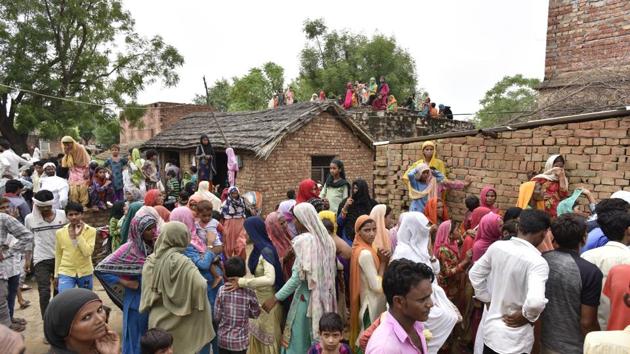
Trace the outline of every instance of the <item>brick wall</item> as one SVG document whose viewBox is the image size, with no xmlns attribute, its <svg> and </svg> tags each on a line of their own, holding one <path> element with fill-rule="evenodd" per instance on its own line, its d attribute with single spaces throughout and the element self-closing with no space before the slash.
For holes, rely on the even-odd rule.
<svg viewBox="0 0 630 354">
<path fill-rule="evenodd" d="M 359 178 L 364 178 L 372 187 L 374 152 L 348 129 L 344 124 L 327 113 L 323 113 L 300 130 L 286 137 L 275 149 L 267 160 L 244 160 L 244 174 L 248 173 L 248 165 L 252 164 L 256 166 L 253 179 L 253 189 L 263 193 L 264 212 L 268 213 L 280 202 L 286 198 L 286 190 L 291 189 L 296 189 L 300 181 L 311 177 L 311 155 L 326 155 L 335 156 L 344 161 L 347 177 L 350 181 Z M 244 183 L 243 176 L 239 175 L 239 184 Z"/>
<path fill-rule="evenodd" d="M 474 129 L 474 125 L 468 122 L 455 120 L 443 119 L 425 119 L 418 116 L 417 112 L 413 112 L 402 110 L 398 112 L 374 112 L 370 110 L 361 109 L 348 111 L 354 122 L 361 127 L 373 137 L 375 141 L 381 141 L 435 134 L 451 131 Z"/>
<path fill-rule="evenodd" d="M 549 0 L 547 41 L 545 71 L 545 79 L 552 79 L 562 74 L 590 69 L 596 64 L 600 66 L 615 65 L 620 58 L 630 65 L 627 55 L 630 51 L 630 1 L 624 0 Z"/>
<path fill-rule="evenodd" d="M 593 112 L 627 105 L 630 94 L 630 83 L 627 79 L 630 75 L 630 0 L 550 0 L 549 4 L 545 72 L 544 80 L 539 89 L 540 95 L 538 102 L 542 115 L 547 117 L 586 112 Z"/>
<path fill-rule="evenodd" d="M 497 203 L 502 210 L 515 205 L 518 195 L 519 185 L 527 180 L 527 172 L 532 171 L 540 172 L 550 154 L 563 154 L 566 160 L 566 168 L 571 191 L 580 184 L 591 190 L 597 199 L 609 197 L 611 193 L 621 189 L 630 190 L 630 138 L 628 134 L 630 118 L 625 117 L 541 126 L 513 131 L 499 132 L 497 138 L 473 136 L 446 138 L 437 140 L 439 156 L 449 167 L 449 178 L 463 179 L 470 174 L 474 183 L 465 191 L 449 191 L 448 204 L 453 219 L 461 220 L 465 210 L 463 200 L 467 194 L 478 195 L 483 185 L 493 185 L 497 190 Z M 410 143 L 377 146 L 374 175 L 375 195 L 379 201 L 387 203 L 398 212 L 409 207 L 408 194 L 401 181 L 401 176 L 411 164 L 420 158 L 422 141 Z"/>
<path fill-rule="evenodd" d="M 120 144 L 137 144 L 149 139 L 163 130 L 169 127 L 183 117 L 191 113 L 198 112 L 206 112 L 212 110 L 209 106 L 177 103 L 157 102 L 147 106 L 145 113 L 141 118 L 143 123 L 141 128 L 135 127 L 131 127 L 127 121 L 121 123 L 122 127 L 120 135 Z"/>
</svg>

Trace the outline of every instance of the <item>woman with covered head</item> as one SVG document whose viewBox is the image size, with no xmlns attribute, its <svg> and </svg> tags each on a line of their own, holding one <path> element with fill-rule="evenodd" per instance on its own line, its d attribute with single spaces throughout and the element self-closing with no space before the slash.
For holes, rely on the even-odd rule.
<svg viewBox="0 0 630 354">
<path fill-rule="evenodd" d="M 285 217 L 281 212 L 271 212 L 265 219 L 266 232 L 272 243 L 278 255 L 282 268 L 283 279 L 287 279 L 290 277 L 295 257 L 292 245 L 291 237 Z"/>
<path fill-rule="evenodd" d="M 141 294 L 140 311 L 149 313 L 149 328 L 158 327 L 170 333 L 174 337 L 173 348 L 174 353 L 197 353 L 216 336 L 212 324 L 212 317 L 211 308 L 207 294 L 207 281 L 201 274 L 191 260 L 183 254 L 191 239 L 191 235 L 187 226 L 180 222 L 169 222 L 163 227 L 157 240 L 153 254 L 146 259 L 142 274 L 143 284 Z"/>
<path fill-rule="evenodd" d="M 360 215 L 355 224 L 355 234 L 350 265 L 350 343 L 355 349 L 358 345 L 357 340 L 361 335 L 380 315 L 386 308 L 386 303 L 381 284 L 383 276 L 389 256 L 381 250 L 377 252 L 372 245 L 376 238 L 377 228 L 376 222 L 367 215 Z"/>
<path fill-rule="evenodd" d="M 465 181 L 449 180 L 446 177 L 446 166 L 444 162 L 437 157 L 437 153 L 436 144 L 432 141 L 425 141 L 422 145 L 422 158 L 411 165 L 402 177 L 408 191 L 411 200 L 410 211 L 418 211 L 423 212 L 425 206 L 428 201 L 434 198 L 441 199 L 444 211 L 444 215 L 448 215 L 446 204 L 446 192 L 448 189 L 461 190 L 467 187 L 471 182 L 467 176 Z"/>
<path fill-rule="evenodd" d="M 432 268 L 435 274 L 440 274 L 440 265 L 438 260 L 433 254 L 433 248 L 431 245 L 429 221 L 424 214 L 417 212 L 410 212 L 401 214 L 401 221 L 397 236 L 397 245 L 391 260 L 401 259 L 404 258 L 419 263 L 423 263 Z M 445 292 L 439 285 L 436 278 L 432 284 L 433 292 L 431 296 L 434 305 L 430 311 L 428 320 L 425 323 L 426 328 L 432 332 L 432 338 L 428 345 L 428 349 L 429 353 L 434 354 L 439 350 L 446 341 L 453 329 L 460 316 L 458 311 L 454 304 L 449 300 Z"/>
<path fill-rule="evenodd" d="M 339 227 L 338 235 L 345 239 L 346 242 L 351 243 L 354 238 L 355 233 L 354 226 L 358 217 L 361 215 L 369 215 L 372 209 L 378 203 L 370 197 L 368 183 L 362 179 L 357 179 L 352 184 L 352 195 L 341 201 L 337 216 L 337 223 Z"/>
<path fill-rule="evenodd" d="M 152 189 L 147 192 L 144 199 L 144 205 L 147 207 L 152 207 L 158 213 L 160 217 L 164 222 L 168 222 L 170 217 L 170 213 L 168 209 L 163 206 L 164 198 L 161 192 L 157 189 Z"/>
<path fill-rule="evenodd" d="M 292 199 L 289 199 L 284 201 L 279 204 L 277 212 L 281 214 L 284 218 L 287 224 L 287 229 L 291 238 L 297 236 L 297 231 L 295 227 L 294 221 L 293 209 L 296 204 L 296 200 Z"/>
<path fill-rule="evenodd" d="M 496 214 L 500 214 L 500 210 L 496 205 L 497 193 L 495 188 L 491 186 L 484 186 L 480 193 L 480 206 L 483 207 L 489 208 L 492 212 Z"/>
<path fill-rule="evenodd" d="M 156 236 L 157 221 L 153 216 L 145 215 L 138 217 L 134 217 L 132 221 L 127 242 L 107 257 L 96 266 L 95 275 L 101 282 L 107 293 L 112 299 L 123 311 L 123 326 L 122 331 L 123 353 L 141 354 L 140 339 L 148 328 L 148 314 L 139 312 L 141 293 L 141 282 L 142 269 L 146 259 L 152 252 Z M 118 290 L 116 286 L 122 287 L 123 293 L 122 299 Z"/>
<path fill-rule="evenodd" d="M 227 157 L 228 178 L 229 186 L 236 186 L 236 180 L 239 169 L 238 159 L 233 149 L 232 148 L 228 148 L 225 150 Z"/>
<path fill-rule="evenodd" d="M 241 196 L 237 187 L 230 187 L 228 191 L 228 196 L 222 207 L 222 215 L 224 219 L 224 228 L 225 232 L 224 239 L 224 249 L 226 257 L 240 256 L 244 261 L 246 259 L 246 239 L 247 237 L 243 226 L 246 216 L 247 206 L 245 201 Z"/>
<path fill-rule="evenodd" d="M 112 354 L 120 354 L 120 340 L 118 334 L 110 328 L 106 321 L 107 317 L 102 301 L 95 293 L 90 290 L 79 288 L 73 288 L 59 294 L 51 300 L 44 317 L 44 332 L 47 342 L 51 344 L 49 353 L 54 354 L 70 353 L 85 354 L 91 353 Z"/>
<path fill-rule="evenodd" d="M 65 154 L 61 161 L 61 168 L 69 168 L 69 176 L 68 181 L 70 189 L 69 198 L 72 201 L 82 204 L 86 208 L 89 202 L 88 188 L 89 180 L 89 169 L 90 157 L 84 146 L 78 143 L 70 136 L 64 136 L 61 140 Z"/>
<path fill-rule="evenodd" d="M 317 182 L 311 179 L 305 179 L 299 183 L 297 196 L 296 199 L 296 203 L 300 203 L 307 202 L 313 198 L 319 198 L 320 192 Z"/>
<path fill-rule="evenodd" d="M 201 200 L 207 200 L 212 204 L 213 210 L 220 211 L 221 209 L 221 200 L 215 195 L 210 191 L 210 182 L 206 181 L 199 181 L 198 189 L 193 196 L 197 197 Z"/>
<path fill-rule="evenodd" d="M 565 172 L 565 161 L 562 156 L 557 154 L 550 156 L 545 165 L 544 172 L 533 177 L 532 180 L 541 185 L 542 192 L 543 196 L 544 210 L 549 216 L 553 218 L 557 217 L 557 207 L 560 201 L 569 196 L 568 187 L 568 181 Z"/>
<path fill-rule="evenodd" d="M 253 249 L 248 261 L 249 271 L 255 276 L 251 278 L 230 278 L 224 291 L 230 291 L 240 287 L 254 290 L 260 304 L 275 294 L 285 284 L 279 256 L 267 232 L 267 228 L 262 218 L 254 215 L 246 220 L 244 226 L 253 245 Z M 263 311 L 258 318 L 250 320 L 250 329 L 251 333 L 249 343 L 248 352 L 254 354 L 277 354 L 280 349 L 280 341 L 282 334 L 281 324 L 283 315 L 282 307 L 276 306 L 268 313 Z"/>
<path fill-rule="evenodd" d="M 342 161 L 336 159 L 331 161 L 330 166 L 330 172 L 319 195 L 319 197 L 328 201 L 330 211 L 337 213 L 341 201 L 348 197 L 350 195 L 351 187 L 346 179 L 346 175 L 344 165 Z"/>
<path fill-rule="evenodd" d="M 306 353 L 309 347 L 319 338 L 318 327 L 319 320 L 324 312 L 335 312 L 337 308 L 335 292 L 335 276 L 336 272 L 335 251 L 333 240 L 328 234 L 313 206 L 308 203 L 302 203 L 295 206 L 294 210 L 296 226 L 300 235 L 294 238 L 293 245 L 296 257 L 291 276 L 280 290 L 263 304 L 263 309 L 268 312 L 276 305 L 278 301 L 283 301 L 293 294 L 293 299 L 288 314 L 282 340 L 282 353 Z"/>
<path fill-rule="evenodd" d="M 196 149 L 195 156 L 197 160 L 198 176 L 198 181 L 208 181 L 212 185 L 213 178 L 216 173 L 216 156 L 210 141 L 206 134 L 202 134 L 200 138 L 200 143 Z"/>
</svg>

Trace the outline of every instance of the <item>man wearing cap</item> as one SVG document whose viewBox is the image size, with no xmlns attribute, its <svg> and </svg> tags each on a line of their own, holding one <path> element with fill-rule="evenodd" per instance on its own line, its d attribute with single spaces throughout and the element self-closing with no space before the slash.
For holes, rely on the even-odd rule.
<svg viewBox="0 0 630 354">
<path fill-rule="evenodd" d="M 33 255 L 34 273 L 37 281 L 39 296 L 39 301 L 42 319 L 51 298 L 51 280 L 54 276 L 55 258 L 56 232 L 58 230 L 67 224 L 67 219 L 63 210 L 57 210 L 53 208 L 54 196 L 52 192 L 42 189 L 33 196 L 33 212 L 26 217 L 25 222 L 26 228 L 33 233 Z M 54 294 L 56 295 L 58 289 L 54 288 Z"/>
<path fill-rule="evenodd" d="M 44 174 L 40 180 L 40 190 L 46 190 L 51 191 L 54 197 L 52 207 L 53 205 L 53 209 L 63 209 L 67 203 L 68 199 L 68 195 L 69 189 L 68 182 L 64 179 L 56 175 L 56 167 L 54 163 L 50 162 L 44 164 Z"/>
</svg>

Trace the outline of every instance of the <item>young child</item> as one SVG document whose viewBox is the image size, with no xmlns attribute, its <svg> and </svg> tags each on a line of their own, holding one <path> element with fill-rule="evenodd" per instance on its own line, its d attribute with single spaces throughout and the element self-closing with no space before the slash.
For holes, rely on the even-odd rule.
<svg viewBox="0 0 630 354">
<path fill-rule="evenodd" d="M 191 166 L 190 169 L 191 178 L 190 181 L 196 186 L 198 182 L 198 176 L 197 172 L 198 170 L 196 166 Z"/>
<path fill-rule="evenodd" d="M 209 252 L 210 251 L 217 255 L 221 255 L 223 252 L 223 245 L 220 234 L 223 232 L 223 227 L 217 220 L 213 218 L 213 213 L 212 204 L 206 200 L 202 200 L 197 205 L 197 210 L 195 226 L 196 226 L 196 232 L 200 239 L 205 240 Z M 210 268 L 210 272 L 214 278 L 211 288 L 215 288 L 222 281 L 221 258 L 217 256 Z"/>
<path fill-rule="evenodd" d="M 187 206 L 189 201 L 190 195 L 186 190 L 183 190 L 179 192 L 178 205 L 182 207 Z"/>
<path fill-rule="evenodd" d="M 176 173 L 174 170 L 169 170 L 166 175 L 167 181 L 166 185 L 166 189 L 167 197 L 176 200 L 178 199 L 181 188 L 180 184 L 177 178 Z"/>
<path fill-rule="evenodd" d="M 324 313 L 320 319 L 319 324 L 319 328 L 320 342 L 315 344 L 308 350 L 308 354 L 351 354 L 352 352 L 350 348 L 346 343 L 342 343 L 344 326 L 340 314 L 330 312 L 328 313 Z"/>
<path fill-rule="evenodd" d="M 94 210 L 98 210 L 98 209 L 102 210 L 107 208 L 107 202 L 111 202 L 113 200 L 114 192 L 112 181 L 108 177 L 108 172 L 106 168 L 98 166 L 95 170 L 89 189 L 90 202 Z"/>
<path fill-rule="evenodd" d="M 473 195 L 471 195 L 465 198 L 465 205 L 467 209 L 467 211 L 464 216 L 463 229 L 465 231 L 471 228 L 471 219 L 472 213 L 474 210 L 480 206 L 480 200 L 477 196 Z"/>
<path fill-rule="evenodd" d="M 504 240 L 508 240 L 517 235 L 518 227 L 518 221 L 514 219 L 512 220 L 507 221 L 509 222 L 504 223 L 501 229 L 502 233 L 502 239 Z"/>
<path fill-rule="evenodd" d="M 124 194 L 123 170 L 128 163 L 126 159 L 120 157 L 120 149 L 119 145 L 115 144 L 110 147 L 111 154 L 111 158 L 107 159 L 104 165 L 106 168 L 110 169 L 112 175 L 113 193 L 113 202 L 124 200 Z"/>
<path fill-rule="evenodd" d="M 260 313 L 260 308 L 255 294 L 253 290 L 244 288 L 239 288 L 233 291 L 225 292 L 223 286 L 219 288 L 215 303 L 214 310 L 214 318 L 218 325 L 217 338 L 218 336 L 219 353 L 240 353 L 245 354 L 248 348 L 249 338 L 249 319 L 258 317 Z M 245 262 L 239 257 L 231 257 L 225 263 L 225 272 L 227 277 L 242 277 L 246 275 Z"/>
<path fill-rule="evenodd" d="M 169 333 L 159 328 L 151 328 L 142 336 L 140 341 L 142 354 L 173 354 L 173 350 L 172 346 L 173 342 L 173 336 Z"/>
<path fill-rule="evenodd" d="M 120 230 L 120 220 L 124 217 L 125 213 L 125 201 L 118 201 L 114 203 L 114 204 L 110 212 L 109 227 L 109 237 L 111 241 L 111 250 L 114 251 L 121 245 L 121 239 L 122 241 Z"/>
<path fill-rule="evenodd" d="M 68 202 L 65 211 L 68 224 L 56 232 L 54 283 L 60 293 L 68 289 L 76 287 L 84 288 L 92 290 L 93 284 L 93 273 L 92 254 L 94 250 L 96 233 L 96 229 L 84 223 L 82 219 L 84 210 L 82 205 L 74 202 Z"/>
<path fill-rule="evenodd" d="M 146 159 L 142 167 L 142 173 L 144 177 L 147 191 L 158 188 L 159 174 L 159 167 L 157 162 L 158 158 L 157 152 L 154 150 L 148 150 L 146 153 Z"/>
</svg>

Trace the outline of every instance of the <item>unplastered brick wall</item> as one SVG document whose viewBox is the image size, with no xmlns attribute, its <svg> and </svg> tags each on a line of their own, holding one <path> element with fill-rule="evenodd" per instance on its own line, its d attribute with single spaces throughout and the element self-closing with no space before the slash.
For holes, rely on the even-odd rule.
<svg viewBox="0 0 630 354">
<path fill-rule="evenodd" d="M 348 181 L 363 177 L 372 187 L 374 151 L 357 137 L 346 125 L 329 114 L 324 112 L 298 131 L 285 137 L 266 160 L 247 159 L 244 164 L 247 171 L 251 165 L 257 166 L 249 171 L 255 174 L 251 187 L 263 194 L 263 208 L 266 215 L 280 202 L 286 199 L 286 190 L 291 189 L 297 190 L 299 182 L 311 176 L 311 156 L 335 156 L 344 162 Z"/>
<path fill-rule="evenodd" d="M 630 65 L 630 39 L 630 1 L 626 0 L 550 0 L 549 5 L 545 73 L 545 80 L 553 79 L 557 76 L 570 72 L 581 71 L 598 66 L 619 66 L 620 60 Z"/>
<path fill-rule="evenodd" d="M 479 195 L 481 188 L 486 185 L 493 185 L 497 191 L 497 204 L 503 210 L 516 204 L 520 184 L 528 180 L 528 172 L 541 172 L 548 157 L 553 154 L 562 154 L 565 158 L 570 192 L 580 185 L 590 189 L 598 200 L 609 196 L 618 189 L 630 190 L 630 138 L 628 134 L 630 118 L 625 117 L 541 126 L 498 133 L 497 138 L 480 135 L 437 139 L 437 149 L 439 156 L 448 166 L 449 178 L 462 180 L 469 175 L 473 181 L 466 191 L 448 191 L 448 205 L 452 219 L 461 220 L 466 210 L 463 201 L 466 195 Z M 388 203 L 396 212 L 407 209 L 409 204 L 408 194 L 400 178 L 411 164 L 421 158 L 421 141 L 411 143 L 380 145 L 376 150 L 374 178 L 375 196 L 379 201 Z"/>
<path fill-rule="evenodd" d="M 452 131 L 474 129 L 474 125 L 470 122 L 448 119 L 420 118 L 418 112 L 403 110 L 396 112 L 387 112 L 383 111 L 375 112 L 370 109 L 361 108 L 348 111 L 351 118 L 355 123 L 360 126 L 372 136 L 375 141 L 382 141 L 441 133 Z"/>
</svg>

